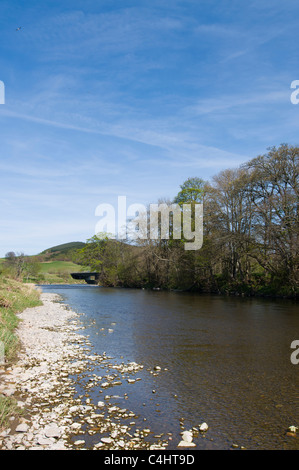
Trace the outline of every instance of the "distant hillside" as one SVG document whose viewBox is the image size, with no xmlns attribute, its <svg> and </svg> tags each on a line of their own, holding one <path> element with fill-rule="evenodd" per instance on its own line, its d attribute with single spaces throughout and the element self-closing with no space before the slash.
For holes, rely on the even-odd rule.
<svg viewBox="0 0 299 470">
<path fill-rule="evenodd" d="M 47 249 L 42 252 L 39 256 L 46 260 L 71 260 L 74 252 L 75 251 L 84 247 L 86 243 L 80 242 L 71 242 L 59 245 Z"/>
<path fill-rule="evenodd" d="M 52 253 L 56 252 L 65 253 L 70 251 L 71 250 L 83 248 L 85 245 L 85 243 L 81 242 L 70 242 L 68 243 L 67 243 L 55 246 L 47 249 L 42 252 L 41 254 Z"/>
</svg>

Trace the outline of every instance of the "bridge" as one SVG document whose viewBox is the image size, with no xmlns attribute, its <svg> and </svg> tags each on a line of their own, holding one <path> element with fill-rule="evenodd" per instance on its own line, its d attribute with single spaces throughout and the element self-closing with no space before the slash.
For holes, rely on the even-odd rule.
<svg viewBox="0 0 299 470">
<path fill-rule="evenodd" d="M 71 273 L 72 278 L 76 280 L 86 280 L 84 281 L 88 284 L 95 284 L 99 283 L 97 282 L 99 278 L 99 273 L 97 272 L 81 272 L 79 273 Z"/>
</svg>

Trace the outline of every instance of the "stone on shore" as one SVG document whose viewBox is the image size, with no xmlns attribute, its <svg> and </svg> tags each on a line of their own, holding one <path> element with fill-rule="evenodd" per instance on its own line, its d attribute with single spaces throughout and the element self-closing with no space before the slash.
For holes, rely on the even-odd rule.
<svg viewBox="0 0 299 470">
<path fill-rule="evenodd" d="M 182 437 L 183 441 L 191 443 L 193 439 L 193 435 L 191 431 L 185 431 L 182 433 Z"/>
<path fill-rule="evenodd" d="M 181 440 L 178 445 L 177 447 L 196 447 L 196 444 L 193 442 L 189 442 L 182 440 Z"/>
<path fill-rule="evenodd" d="M 205 432 L 209 429 L 208 428 L 207 422 L 206 424 L 205 422 L 201 424 L 199 428 L 199 429 L 201 432 Z"/>
<path fill-rule="evenodd" d="M 51 424 L 51 425 L 46 427 L 45 430 L 45 436 L 49 438 L 51 437 L 58 438 L 61 436 L 62 432 L 61 428 L 59 428 L 57 424 Z"/>
<path fill-rule="evenodd" d="M 120 386 L 126 378 L 132 385 L 142 379 L 133 377 L 144 366 L 134 362 L 115 364 L 105 352 L 101 354 L 88 354 L 89 339 L 76 332 L 83 327 L 78 315 L 60 302 L 61 298 L 55 294 L 42 294 L 41 298 L 43 305 L 25 310 L 17 316 L 22 320 L 16 330 L 22 345 L 17 364 L 2 372 L 0 393 L 6 392 L 6 395 L 16 395 L 28 419 L 21 418 L 19 424 L 16 417 L 12 427 L 4 430 L 0 433 L 0 450 L 58 450 L 87 449 L 85 435 L 99 435 L 99 441 L 93 448 L 123 450 L 140 449 L 163 449 L 168 445 L 168 441 L 159 439 L 156 443 L 146 441 L 144 437 L 150 433 L 137 428 L 131 429 L 137 424 L 132 420 L 128 425 L 120 420 L 135 419 L 136 413 L 109 401 L 113 398 L 122 398 L 106 394 L 105 399 L 94 404 L 87 394 L 76 397 L 76 380 L 86 376 L 87 383 L 82 384 L 86 390 L 96 386 L 102 394 L 102 388 Z M 88 372 L 95 364 L 103 368 L 103 377 Z M 83 434 L 81 439 L 73 439 L 77 434 Z M 124 400 L 129 397 L 124 393 Z M 189 447 L 195 445 L 189 442 Z"/>
<path fill-rule="evenodd" d="M 20 433 L 24 433 L 28 431 L 29 427 L 28 424 L 24 423 L 19 424 L 16 428 L 16 432 Z"/>
</svg>

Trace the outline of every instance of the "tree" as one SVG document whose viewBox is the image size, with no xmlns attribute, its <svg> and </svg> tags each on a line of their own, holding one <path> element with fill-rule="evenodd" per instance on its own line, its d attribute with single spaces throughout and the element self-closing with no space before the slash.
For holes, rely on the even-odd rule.
<svg viewBox="0 0 299 470">
<path fill-rule="evenodd" d="M 251 160 L 242 167 L 251 175 L 247 185 L 247 192 L 252 202 L 253 208 L 253 230 L 251 234 L 252 249 L 251 254 L 268 273 L 285 284 L 290 284 L 294 290 L 298 288 L 299 244 L 299 147 L 289 146 L 283 143 L 279 148 L 273 147 L 268 149 L 268 153 Z"/>
<path fill-rule="evenodd" d="M 205 192 L 206 182 L 202 179 L 198 177 L 189 177 L 180 187 L 181 189 L 177 195 L 174 199 L 174 202 L 181 205 L 185 203 L 203 203 Z"/>
<path fill-rule="evenodd" d="M 248 248 L 251 223 L 251 203 L 245 190 L 247 179 L 247 175 L 244 169 L 229 169 L 221 172 L 213 178 L 214 185 L 211 186 L 209 196 L 210 213 L 208 223 L 211 225 L 210 232 L 213 236 L 214 243 L 219 246 L 219 252 L 223 267 L 223 271 L 233 280 L 239 279 L 243 281 L 248 276 L 250 267 L 248 256 Z"/>
<path fill-rule="evenodd" d="M 17 278 L 15 279 L 20 279 L 24 270 L 25 261 L 25 257 L 24 253 L 20 253 L 16 254 L 13 251 L 9 252 L 5 255 L 5 267 L 7 267 L 9 271 L 11 276 Z"/>
<path fill-rule="evenodd" d="M 138 259 L 140 252 L 137 247 L 109 238 L 106 234 L 99 234 L 87 240 L 85 247 L 77 251 L 77 255 L 74 259 L 78 264 L 82 264 L 85 268 L 99 273 L 99 284 L 106 286 L 136 286 L 141 285 L 139 267 L 141 264 Z"/>
<path fill-rule="evenodd" d="M 24 255 L 24 253 L 20 253 L 16 254 L 15 252 L 11 251 L 6 254 L 5 257 L 4 267 L 6 268 L 8 275 L 14 278 L 19 279 L 26 278 L 27 281 L 30 277 L 35 278 L 38 274 L 41 268 L 40 262 L 36 258 Z"/>
<path fill-rule="evenodd" d="M 27 282 L 30 278 L 32 279 L 36 279 L 41 270 L 41 264 L 38 260 L 28 257 L 27 257 L 23 266 L 23 268 L 22 275 L 26 278 Z"/>
<path fill-rule="evenodd" d="M 91 271 L 95 271 L 100 272 L 102 268 L 102 258 L 105 246 L 108 240 L 107 236 L 100 237 L 95 235 L 86 241 L 86 245 L 82 248 L 78 250 L 74 255 L 74 259 L 77 263 L 82 265 L 86 268 L 90 269 Z"/>
<path fill-rule="evenodd" d="M 216 175 L 210 183 L 196 177 L 190 177 L 180 186 L 180 190 L 172 201 L 161 201 L 151 209 L 156 210 L 154 216 L 153 231 L 149 213 L 145 214 L 141 225 L 148 236 L 141 239 L 134 238 L 132 244 L 94 237 L 88 241 L 87 246 L 79 252 L 79 261 L 100 273 L 100 282 L 107 285 L 159 287 L 169 289 L 192 289 L 210 292 L 244 292 L 279 293 L 297 295 L 299 284 L 298 274 L 299 266 L 299 148 L 282 144 L 279 148 L 273 147 L 265 154 L 251 160 L 239 168 L 225 170 Z M 184 250 L 186 232 L 176 229 L 184 208 L 189 205 L 191 226 L 193 233 L 195 228 L 195 209 L 197 204 L 203 204 L 203 247 L 198 250 Z M 7 256 L 14 262 L 14 254 Z"/>
</svg>

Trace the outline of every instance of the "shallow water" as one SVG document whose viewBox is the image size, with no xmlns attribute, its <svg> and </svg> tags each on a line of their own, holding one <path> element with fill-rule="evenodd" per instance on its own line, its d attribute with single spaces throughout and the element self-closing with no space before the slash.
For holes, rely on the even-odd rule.
<svg viewBox="0 0 299 470">
<path fill-rule="evenodd" d="M 43 292 L 57 292 L 73 310 L 84 314 L 81 319 L 92 346 L 92 353 L 107 353 L 115 363 L 134 361 L 145 366 L 137 375 L 141 380 L 131 384 L 124 382 L 113 387 L 114 401 L 136 413 L 143 427 L 149 427 L 155 434 L 172 433 L 168 449 L 176 449 L 182 427 L 189 429 L 205 421 L 209 426 L 209 432 L 194 439 L 198 449 L 229 449 L 234 444 L 250 449 L 299 449 L 299 439 L 285 435 L 290 424 L 299 426 L 299 365 L 293 365 L 290 360 L 292 340 L 299 339 L 299 307 L 294 301 L 198 295 L 194 294 L 131 289 L 103 288 L 95 286 L 56 286 L 42 286 Z M 100 389 L 90 391 L 90 398 L 96 402 L 103 399 Z M 153 368 L 157 365 L 163 369 L 155 375 Z M 102 370 L 96 369 L 91 373 L 102 374 Z"/>
</svg>

